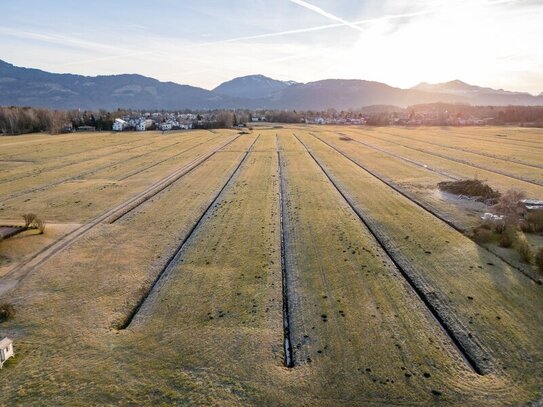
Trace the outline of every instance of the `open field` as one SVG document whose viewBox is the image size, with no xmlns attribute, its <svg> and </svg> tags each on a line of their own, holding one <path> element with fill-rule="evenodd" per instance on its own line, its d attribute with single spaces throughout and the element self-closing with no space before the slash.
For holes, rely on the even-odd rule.
<svg viewBox="0 0 543 407">
<path fill-rule="evenodd" d="M 543 131 L 523 128 L 380 128 L 286 125 L 281 128 L 257 127 L 248 135 L 233 130 L 176 132 L 70 134 L 58 136 L 32 135 L 0 138 L 0 225 L 22 224 L 21 213 L 34 212 L 49 223 L 43 235 L 30 230 L 0 242 L 0 302 L 14 305 L 16 318 L 0 323 L 0 337 L 14 337 L 16 355 L 0 372 L 0 405 L 180 404 L 199 405 L 444 405 L 457 406 L 536 405 L 543 402 L 543 287 L 540 274 L 505 250 L 477 244 L 463 233 L 477 224 L 486 206 L 439 193 L 437 182 L 478 176 L 501 191 L 517 187 L 533 198 L 543 198 Z"/>
</svg>

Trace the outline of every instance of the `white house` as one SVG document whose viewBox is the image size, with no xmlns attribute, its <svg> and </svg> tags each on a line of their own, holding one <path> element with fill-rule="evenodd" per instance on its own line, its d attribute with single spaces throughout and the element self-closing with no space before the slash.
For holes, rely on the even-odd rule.
<svg viewBox="0 0 543 407">
<path fill-rule="evenodd" d="M 125 120 L 118 118 L 116 118 L 114 122 L 112 127 L 113 131 L 123 131 L 128 125 L 128 124 Z"/>
<path fill-rule="evenodd" d="M 167 131 L 172 130 L 173 124 L 172 126 L 172 122 L 168 121 L 160 124 L 160 129 L 163 131 Z"/>
<path fill-rule="evenodd" d="M 6 337 L 0 341 L 0 367 L 1 369 L 3 365 L 10 357 L 14 356 L 13 343 L 12 339 Z"/>
<path fill-rule="evenodd" d="M 138 124 L 136 126 L 136 130 L 139 131 L 145 131 L 151 128 L 153 124 L 153 121 L 149 119 L 145 119 L 147 120 L 140 120 Z"/>
</svg>

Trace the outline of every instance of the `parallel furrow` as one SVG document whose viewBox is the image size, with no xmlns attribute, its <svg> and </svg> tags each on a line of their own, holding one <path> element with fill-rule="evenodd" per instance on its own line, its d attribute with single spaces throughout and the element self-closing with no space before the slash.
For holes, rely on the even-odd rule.
<svg viewBox="0 0 543 407">
<path fill-rule="evenodd" d="M 294 362 L 290 329 L 290 310 L 289 305 L 287 269 L 286 252 L 286 247 L 285 243 L 286 239 L 284 223 L 284 215 L 287 211 L 284 196 L 286 188 L 284 178 L 283 163 L 282 156 L 280 151 L 278 138 L 276 135 L 276 147 L 278 159 L 278 170 L 280 183 L 279 190 L 280 224 L 281 246 L 281 262 L 282 284 L 283 316 L 283 329 L 285 361 L 284 359 L 285 366 L 289 368 L 294 367 Z"/>
<path fill-rule="evenodd" d="M 233 182 L 239 173 L 242 166 L 248 157 L 250 152 L 260 136 L 257 137 L 245 152 L 242 158 L 234 170 L 225 183 L 217 193 L 198 219 L 193 225 L 187 234 L 180 243 L 177 248 L 167 261 L 162 269 L 158 274 L 152 284 L 139 300 L 135 307 L 129 314 L 123 323 L 119 326 L 119 330 L 123 330 L 129 328 L 131 324 L 137 316 L 139 312 L 162 279 L 168 275 L 178 263 L 183 253 L 183 249 L 190 240 L 194 233 L 204 222 L 212 211 L 214 207 L 223 193 Z"/>
<path fill-rule="evenodd" d="M 464 152 L 476 155 L 500 160 L 501 161 L 517 164 L 533 168 L 543 169 L 543 165 L 532 164 L 521 160 L 510 158 L 512 157 L 506 158 L 502 156 L 491 154 L 480 151 L 473 150 L 465 148 L 438 143 L 426 140 L 413 139 L 415 141 L 448 149 L 461 152 Z M 383 133 L 385 134 L 399 138 L 406 141 L 409 140 L 407 137 L 397 134 L 389 133 Z M 531 148 L 534 146 L 530 146 L 527 148 Z"/>
<path fill-rule="evenodd" d="M 480 169 L 520 181 L 539 186 L 543 186 L 543 181 L 537 181 L 531 180 L 521 177 L 515 175 L 507 172 L 494 169 L 484 166 L 473 163 L 466 160 L 451 157 L 441 154 L 435 152 L 431 152 L 423 149 L 414 147 L 400 143 L 389 140 L 386 140 L 386 142 L 400 146 L 408 149 L 444 159 L 448 161 L 452 161 L 461 164 Z M 367 136 L 374 138 L 381 140 L 380 138 L 373 136 Z"/>
<path fill-rule="evenodd" d="M 414 195 L 370 169 L 351 157 L 343 151 L 339 149 L 317 136 L 310 134 L 315 138 L 337 152 L 344 157 L 375 178 L 388 186 L 428 213 L 432 215 L 460 233 L 465 234 L 465 230 L 457 225 L 451 220 L 442 215 L 429 205 Z M 531 280 L 539 285 L 543 284 L 542 279 L 538 276 L 524 270 L 511 263 L 508 259 L 488 249 L 486 246 L 478 244 L 481 248 L 495 256 L 507 264 L 512 268 L 518 271 Z"/>
<path fill-rule="evenodd" d="M 162 191 L 206 161 L 223 148 L 232 143 L 241 136 L 236 137 L 218 147 L 202 157 L 196 159 L 156 182 L 145 190 L 96 218 L 92 221 L 72 231 L 59 240 L 37 253 L 26 261 L 22 262 L 12 269 L 0 280 L 0 295 L 16 287 L 21 281 L 45 262 L 73 244 L 79 238 L 101 223 L 112 223 L 117 221 Z"/>
<path fill-rule="evenodd" d="M 356 206 L 312 152 L 305 144 L 304 142 L 294 135 L 326 176 L 330 182 L 351 208 L 365 226 L 367 228 L 415 293 L 426 307 L 431 314 L 463 358 L 468 366 L 475 372 L 481 375 L 491 372 L 490 366 L 486 363 L 489 359 L 481 345 L 476 341 L 474 337 L 470 337 L 465 329 L 459 321 L 451 315 L 443 315 L 447 308 L 442 304 L 436 303 L 435 296 L 429 289 L 422 284 L 410 267 L 398 259 L 383 235 Z"/>
</svg>

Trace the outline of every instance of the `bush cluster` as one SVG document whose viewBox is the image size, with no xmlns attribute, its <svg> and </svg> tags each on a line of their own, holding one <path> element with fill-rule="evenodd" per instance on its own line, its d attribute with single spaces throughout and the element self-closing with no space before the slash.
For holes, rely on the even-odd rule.
<svg viewBox="0 0 543 407">
<path fill-rule="evenodd" d="M 533 253 L 531 248 L 528 242 L 524 239 L 519 239 L 518 246 L 518 252 L 522 261 L 529 264 L 532 261 L 533 257 Z"/>
<path fill-rule="evenodd" d="M 0 304 L 0 322 L 3 322 L 11 319 L 14 318 L 15 314 L 15 309 L 12 304 L 7 303 L 4 303 Z"/>
<path fill-rule="evenodd" d="M 540 272 L 543 273 L 543 247 L 541 247 L 538 251 L 536 255 L 536 264 Z"/>
<path fill-rule="evenodd" d="M 22 214 L 25 224 L 25 228 L 30 229 L 37 229 L 41 235 L 44 233 L 46 227 L 46 223 L 42 220 L 38 218 L 35 214 L 32 213 Z"/>
<path fill-rule="evenodd" d="M 502 234 L 499 241 L 499 246 L 503 248 L 508 248 L 512 247 L 513 243 L 513 240 L 510 235 L 506 233 L 502 233 Z"/>
</svg>

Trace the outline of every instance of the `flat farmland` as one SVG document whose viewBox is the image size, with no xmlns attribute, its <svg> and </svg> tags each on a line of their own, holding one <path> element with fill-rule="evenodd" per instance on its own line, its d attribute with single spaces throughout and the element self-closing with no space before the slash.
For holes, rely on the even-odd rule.
<svg viewBox="0 0 543 407">
<path fill-rule="evenodd" d="M 543 131 L 523 128 L 378 128 L 288 125 L 241 132 L 232 130 L 172 132 L 70 134 L 58 136 L 30 135 L 0 138 L 0 225 L 21 225 L 21 213 L 34 212 L 48 223 L 43 236 L 31 230 L 0 242 L 0 303 L 12 304 L 17 314 L 0 325 L 0 337 L 13 337 L 16 354 L 0 372 L 0 405 L 175 405 L 449 405 L 536 405 L 543 400 L 543 289 L 536 271 L 523 268 L 471 240 L 463 231 L 474 225 L 484 209 L 438 193 L 437 182 L 478 176 L 500 190 L 516 188 L 543 199 Z"/>
</svg>

